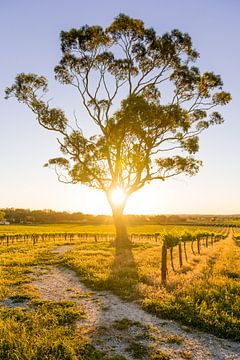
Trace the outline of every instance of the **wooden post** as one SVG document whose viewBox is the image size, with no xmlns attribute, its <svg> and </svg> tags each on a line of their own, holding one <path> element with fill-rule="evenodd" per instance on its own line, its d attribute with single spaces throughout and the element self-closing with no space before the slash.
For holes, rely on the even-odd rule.
<svg viewBox="0 0 240 360">
<path fill-rule="evenodd" d="M 184 251 L 186 263 L 188 261 L 187 254 L 186 246 L 186 242 L 185 239 L 183 243 L 184 245 Z"/>
<path fill-rule="evenodd" d="M 180 241 L 178 245 L 179 253 L 179 263 L 180 269 L 183 265 L 182 256 L 182 245 Z"/>
<path fill-rule="evenodd" d="M 198 254 L 200 254 L 200 239 L 198 236 L 197 240 L 197 244 Z"/>
<path fill-rule="evenodd" d="M 191 244 L 191 249 L 194 256 L 195 254 L 193 246 L 194 243 L 194 239 L 192 239 Z"/>
<path fill-rule="evenodd" d="M 165 243 L 166 242 L 163 242 L 162 249 L 162 256 L 161 273 L 161 284 L 164 286 L 166 286 L 167 278 L 167 247 Z"/>
<path fill-rule="evenodd" d="M 211 244 L 213 247 L 213 234 L 211 234 Z"/>
<path fill-rule="evenodd" d="M 171 266 L 173 271 L 175 271 L 173 260 L 173 247 L 170 248 L 170 252 Z"/>
</svg>

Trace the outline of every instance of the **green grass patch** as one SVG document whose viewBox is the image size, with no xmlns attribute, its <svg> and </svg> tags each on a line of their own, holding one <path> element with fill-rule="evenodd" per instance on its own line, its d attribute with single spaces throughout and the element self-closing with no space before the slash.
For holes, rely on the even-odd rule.
<svg viewBox="0 0 240 360">
<path fill-rule="evenodd" d="M 142 359 L 148 355 L 148 348 L 144 345 L 139 343 L 133 342 L 126 348 L 126 351 L 130 353 L 134 359 Z"/>
<path fill-rule="evenodd" d="M 141 326 L 141 324 L 139 322 L 133 321 L 127 318 L 123 318 L 119 320 L 116 320 L 113 325 L 114 328 L 118 330 L 127 330 L 132 326 Z"/>
<path fill-rule="evenodd" d="M 48 302 L 34 301 L 30 312 L 25 309 L 15 308 L 8 309 L 6 308 L 0 308 L 0 359 L 9 360 L 14 360 L 18 359 L 25 360 L 124 360 L 124 357 L 117 356 L 109 357 L 102 352 L 97 350 L 91 343 L 85 334 L 82 328 L 76 327 L 75 322 L 84 316 L 83 311 L 72 302 Z"/>
<path fill-rule="evenodd" d="M 150 359 L 153 360 L 170 360 L 171 358 L 170 354 L 168 354 L 168 353 L 161 350 L 156 350 L 150 355 Z"/>
</svg>

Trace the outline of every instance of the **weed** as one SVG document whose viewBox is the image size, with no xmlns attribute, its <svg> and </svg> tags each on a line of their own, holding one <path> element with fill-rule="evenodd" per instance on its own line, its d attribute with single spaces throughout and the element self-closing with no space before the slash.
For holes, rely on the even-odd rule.
<svg viewBox="0 0 240 360">
<path fill-rule="evenodd" d="M 171 358 L 171 356 L 167 353 L 161 350 L 157 350 L 155 351 L 150 355 L 150 359 L 153 360 L 170 360 Z"/>
<path fill-rule="evenodd" d="M 31 300 L 32 297 L 30 295 L 24 294 L 23 295 L 17 294 L 19 295 L 14 295 L 9 297 L 13 303 L 23 303 L 27 301 Z"/>
<path fill-rule="evenodd" d="M 182 337 L 175 335 L 170 335 L 162 339 L 162 341 L 170 344 L 175 344 L 179 345 L 183 343 L 184 339 Z"/>
<path fill-rule="evenodd" d="M 141 359 L 147 355 L 148 353 L 148 348 L 142 344 L 136 343 L 137 342 L 132 342 L 126 349 L 127 352 L 131 353 L 132 356 L 136 359 Z"/>
<path fill-rule="evenodd" d="M 193 357 L 192 358 L 192 353 L 189 351 L 180 351 L 180 353 L 179 353 L 182 358 L 187 360 L 191 360 Z"/>
<path fill-rule="evenodd" d="M 240 274 L 238 272 L 232 271 L 228 269 L 225 269 L 221 271 L 221 273 L 222 275 L 227 277 L 231 279 L 240 279 Z"/>
<path fill-rule="evenodd" d="M 113 327 L 118 330 L 125 330 L 129 329 L 129 327 L 136 325 L 134 326 L 139 326 L 140 323 L 138 322 L 136 322 L 126 318 L 122 318 L 121 320 L 116 320 L 114 323 Z"/>
</svg>

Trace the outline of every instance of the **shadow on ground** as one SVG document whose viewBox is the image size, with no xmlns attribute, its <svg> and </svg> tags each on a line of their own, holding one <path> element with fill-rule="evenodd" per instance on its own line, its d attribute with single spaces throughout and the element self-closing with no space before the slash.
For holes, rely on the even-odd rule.
<svg viewBox="0 0 240 360">
<path fill-rule="evenodd" d="M 130 300 L 137 298 L 136 286 L 139 282 L 139 278 L 137 266 L 133 254 L 133 248 L 134 246 L 128 238 L 125 242 L 116 240 L 114 244 L 115 246 L 115 253 L 114 260 L 111 267 L 107 281 L 109 288 L 122 298 Z"/>
</svg>

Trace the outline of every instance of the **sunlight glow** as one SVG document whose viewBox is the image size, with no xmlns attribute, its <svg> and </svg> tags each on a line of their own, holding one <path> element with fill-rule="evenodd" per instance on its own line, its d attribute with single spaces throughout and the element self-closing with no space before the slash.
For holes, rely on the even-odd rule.
<svg viewBox="0 0 240 360">
<path fill-rule="evenodd" d="M 114 204 L 118 206 L 119 205 L 123 204 L 124 200 L 125 201 L 126 196 L 125 192 L 120 188 L 118 187 L 113 190 L 112 189 L 111 195 L 111 199 Z"/>
</svg>

